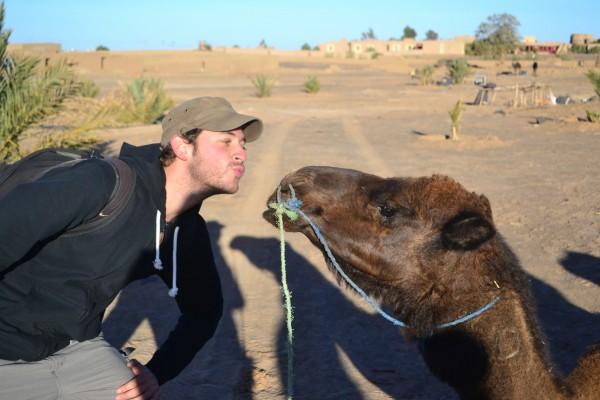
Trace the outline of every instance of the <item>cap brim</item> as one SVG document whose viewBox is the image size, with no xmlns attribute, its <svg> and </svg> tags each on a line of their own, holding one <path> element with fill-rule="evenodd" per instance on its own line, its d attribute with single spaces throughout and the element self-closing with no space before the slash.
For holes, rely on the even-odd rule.
<svg viewBox="0 0 600 400">
<path fill-rule="evenodd" d="M 186 130 L 190 130 L 196 128 L 219 132 L 223 132 L 241 128 L 244 133 L 246 142 L 251 142 L 257 139 L 261 134 L 263 129 L 263 125 L 261 120 L 255 117 L 237 113 L 236 112 L 215 113 L 208 118 L 203 118 L 199 120 L 189 122 L 185 127 Z"/>
</svg>

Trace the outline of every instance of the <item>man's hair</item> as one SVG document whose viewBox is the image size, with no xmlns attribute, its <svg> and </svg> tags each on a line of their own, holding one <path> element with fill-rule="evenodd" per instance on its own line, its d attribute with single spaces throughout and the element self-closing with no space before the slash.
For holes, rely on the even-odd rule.
<svg viewBox="0 0 600 400">
<path fill-rule="evenodd" d="M 172 148 L 170 143 L 166 146 L 161 148 L 160 160 L 163 167 L 165 167 L 171 164 L 175 158 L 175 154 Z M 194 143 L 197 137 L 202 131 L 202 129 L 196 128 L 181 134 L 177 135 L 180 137 L 187 143 Z"/>
</svg>

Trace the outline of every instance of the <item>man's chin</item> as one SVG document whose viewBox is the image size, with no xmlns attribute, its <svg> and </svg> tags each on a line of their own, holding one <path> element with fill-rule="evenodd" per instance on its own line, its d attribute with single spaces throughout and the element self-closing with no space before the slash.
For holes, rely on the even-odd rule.
<svg viewBox="0 0 600 400">
<path fill-rule="evenodd" d="M 223 188 L 222 193 L 223 194 L 234 194 L 238 192 L 239 190 L 239 183 L 235 183 L 235 184 L 228 185 L 228 186 Z"/>
</svg>

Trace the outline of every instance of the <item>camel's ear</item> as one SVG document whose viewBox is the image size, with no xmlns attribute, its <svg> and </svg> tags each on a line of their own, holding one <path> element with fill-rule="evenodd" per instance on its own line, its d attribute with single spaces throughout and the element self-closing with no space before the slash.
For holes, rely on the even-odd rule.
<svg viewBox="0 0 600 400">
<path fill-rule="evenodd" d="M 489 221 L 480 214 L 472 212 L 465 212 L 460 214 L 445 224 L 441 231 L 442 242 L 446 248 L 454 250 L 472 250 L 477 248 L 482 244 L 492 238 L 495 234 L 495 229 Z"/>
</svg>

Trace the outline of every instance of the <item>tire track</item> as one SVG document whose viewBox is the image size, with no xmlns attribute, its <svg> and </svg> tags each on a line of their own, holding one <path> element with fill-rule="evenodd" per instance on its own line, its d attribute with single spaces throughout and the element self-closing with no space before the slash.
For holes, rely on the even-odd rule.
<svg viewBox="0 0 600 400">
<path fill-rule="evenodd" d="M 342 118 L 342 124 L 343 130 L 346 135 L 356 146 L 356 147 L 364 157 L 363 158 L 368 166 L 369 173 L 370 172 L 380 176 L 387 177 L 392 176 L 393 172 L 383 160 L 373 146 L 368 140 L 364 134 L 359 120 L 355 118 L 352 117 L 348 118 Z"/>
<path fill-rule="evenodd" d="M 253 385 L 253 391 L 259 392 L 263 389 L 278 393 L 281 389 L 280 375 L 276 354 L 277 335 L 283 319 L 272 317 L 282 313 L 279 283 L 269 276 L 265 276 L 264 266 L 255 265 L 248 259 L 243 250 L 233 249 L 232 242 L 238 237 L 261 238 L 268 236 L 276 237 L 277 232 L 262 219 L 266 198 L 276 186 L 282 175 L 284 150 L 286 140 L 297 124 L 297 118 L 279 118 L 261 115 L 266 120 L 277 121 L 265 126 L 265 131 L 259 141 L 248 144 L 249 158 L 247 173 L 241 183 L 240 193 L 234 196 L 218 198 L 219 207 L 215 208 L 215 219 L 225 224 L 219 240 L 219 247 L 233 279 L 233 284 L 243 300 L 242 306 L 231 311 L 231 318 L 236 332 L 227 332 L 229 336 L 237 335 L 237 340 L 247 359 L 251 360 L 251 368 L 247 362 L 239 361 L 233 380 L 243 385 Z M 268 318 L 255 318 L 262 313 L 273 316 Z M 269 399 L 269 395 L 265 394 L 262 398 Z M 229 203 L 226 208 L 221 206 L 225 203 Z M 224 292 L 224 297 L 228 298 L 228 293 Z"/>
</svg>

